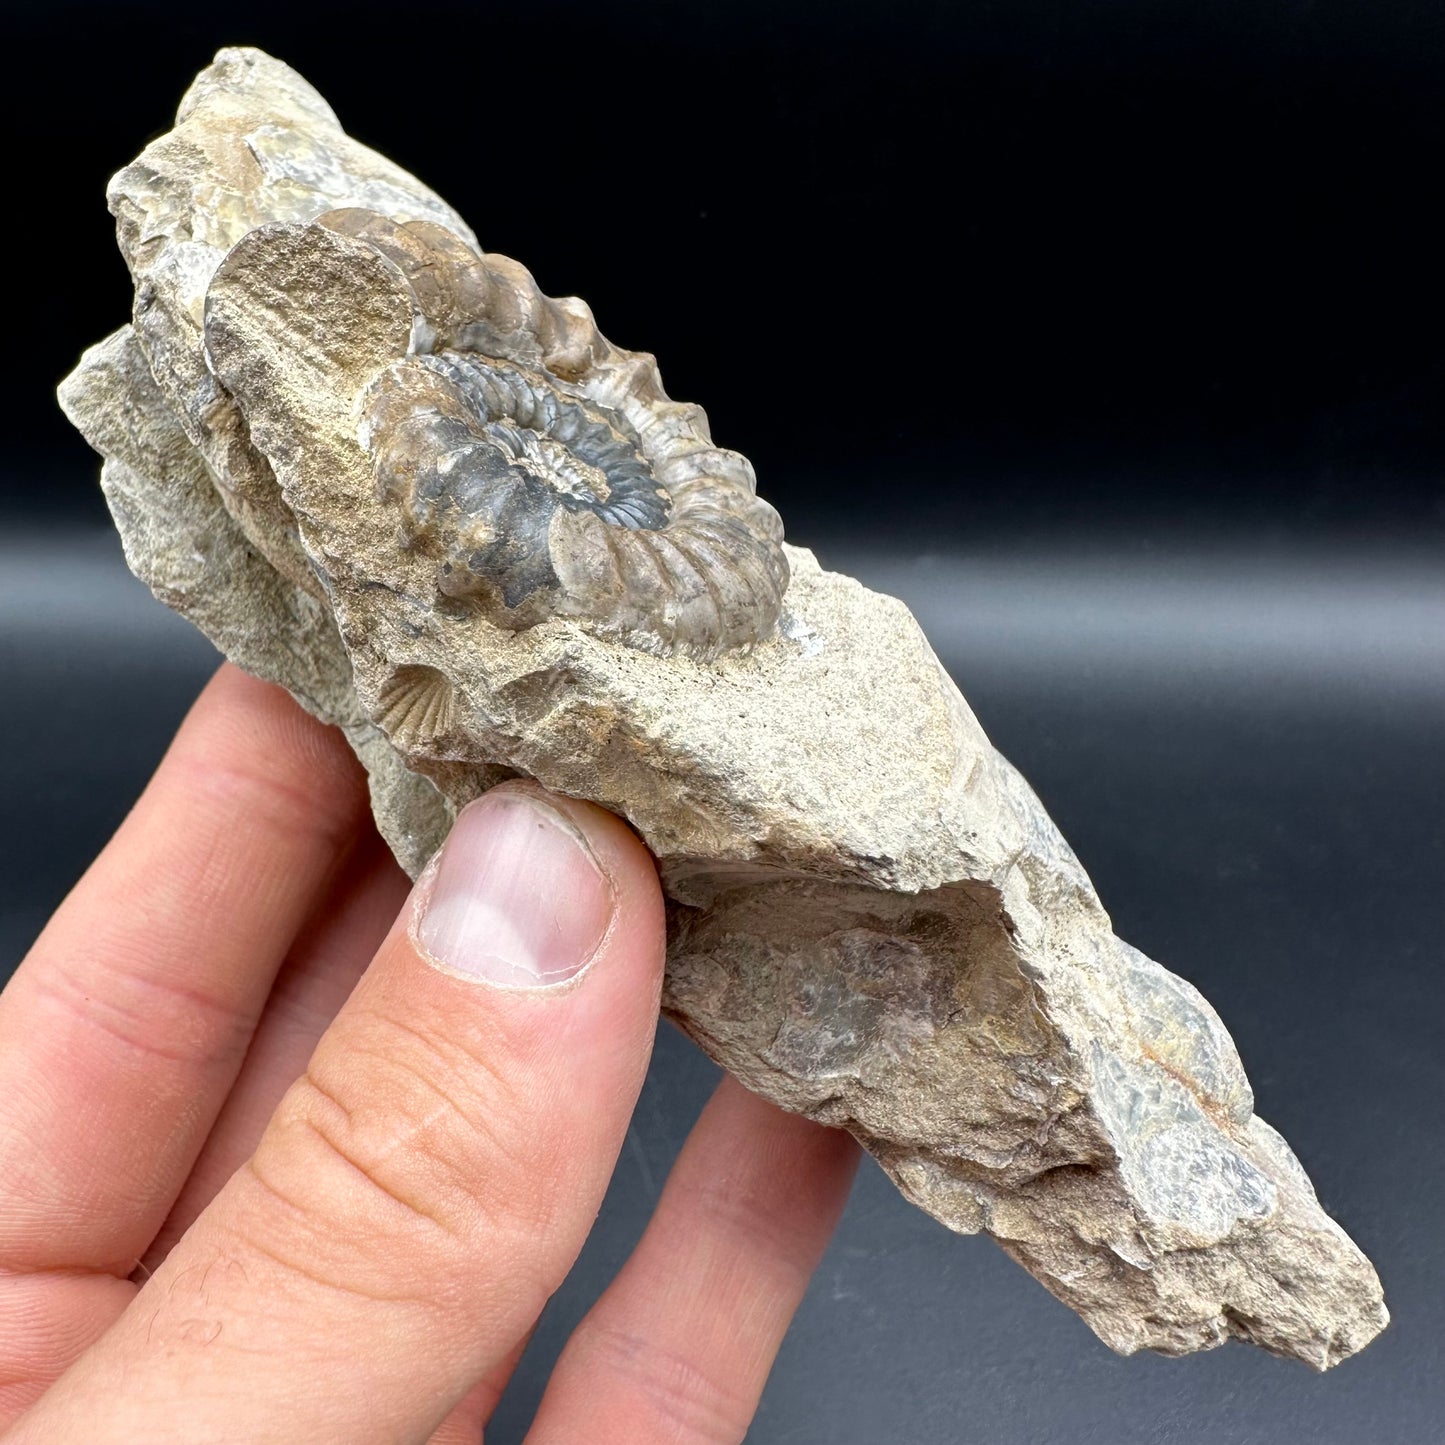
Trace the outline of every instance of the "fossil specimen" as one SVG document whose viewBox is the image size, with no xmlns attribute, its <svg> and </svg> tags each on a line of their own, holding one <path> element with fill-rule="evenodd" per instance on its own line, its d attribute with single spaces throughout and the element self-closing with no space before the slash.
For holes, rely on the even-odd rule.
<svg viewBox="0 0 1445 1445">
<path fill-rule="evenodd" d="M 346 137 L 322 99 L 285 66 L 253 50 L 224 50 L 191 87 L 174 128 L 113 179 L 109 198 L 138 297 L 132 324 L 91 349 L 61 391 L 66 411 L 106 459 L 101 477 L 132 568 L 243 667 L 285 685 L 314 713 L 341 726 L 369 771 L 378 826 L 413 873 L 439 844 L 456 809 L 501 778 L 521 773 L 624 814 L 657 855 L 671 906 L 666 1010 L 716 1058 L 762 1095 L 857 1135 L 908 1197 L 956 1230 L 988 1232 L 1114 1347 L 1181 1353 L 1241 1337 L 1324 1368 L 1365 1345 L 1387 1321 L 1375 1271 L 1320 1205 L 1288 1146 L 1261 1120 L 1229 1035 L 1198 992 L 1115 937 L 1088 878 L 1020 775 L 994 750 L 907 611 L 788 546 L 743 457 L 714 446 L 701 410 L 666 398 L 653 360 L 607 344 L 581 301 L 547 299 L 518 264 L 480 251 L 464 222 L 422 184 Z"/>
<path fill-rule="evenodd" d="M 777 514 L 756 495 L 753 469 L 744 457 L 712 445 L 701 409 L 667 399 L 652 358 L 614 349 L 598 332 L 584 303 L 543 297 L 526 270 L 501 257 L 483 257 L 431 222 L 398 223 L 362 208 L 323 214 L 317 223 L 368 242 L 402 269 L 410 286 L 421 339 L 414 336 L 366 390 L 359 436 L 372 456 L 380 492 L 399 507 L 405 545 L 439 558 L 438 587 L 447 597 L 477 599 L 502 626 L 523 626 L 553 615 L 577 616 L 645 645 L 707 653 L 761 640 L 774 631 L 788 575 Z"/>
</svg>

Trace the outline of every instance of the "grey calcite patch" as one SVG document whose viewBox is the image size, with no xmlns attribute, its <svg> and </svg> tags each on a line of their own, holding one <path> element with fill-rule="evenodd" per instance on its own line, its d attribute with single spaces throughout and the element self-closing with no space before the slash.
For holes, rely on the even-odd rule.
<svg viewBox="0 0 1445 1445">
<path fill-rule="evenodd" d="M 370 774 L 378 826 L 413 875 L 441 841 L 457 809 L 505 776 L 523 775 L 623 814 L 657 855 L 670 905 L 666 1009 L 720 1064 L 779 1105 L 855 1133 L 909 1198 L 957 1231 L 987 1232 L 1117 1349 L 1184 1353 L 1240 1337 L 1324 1369 L 1366 1344 L 1387 1320 L 1375 1271 L 1327 1214 L 1283 1140 L 1261 1121 L 1229 1034 L 1199 992 L 1116 938 L 1087 877 L 1022 777 L 994 750 L 903 604 L 821 569 L 808 551 L 787 545 L 745 459 L 713 444 L 702 409 L 667 398 L 652 358 L 611 346 L 576 298 L 548 299 L 516 262 L 482 253 L 460 218 L 420 183 L 346 137 L 321 99 L 285 66 L 252 50 L 228 50 L 188 91 L 175 127 L 114 179 L 109 197 L 136 286 L 135 322 L 89 351 L 60 393 L 67 412 L 106 459 L 102 479 L 133 570 L 236 660 L 342 728 Z"/>
</svg>

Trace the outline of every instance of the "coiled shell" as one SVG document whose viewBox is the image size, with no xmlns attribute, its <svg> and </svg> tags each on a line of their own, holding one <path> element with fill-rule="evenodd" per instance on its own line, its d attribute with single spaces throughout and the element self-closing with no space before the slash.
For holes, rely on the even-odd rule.
<svg viewBox="0 0 1445 1445">
<path fill-rule="evenodd" d="M 788 578 L 779 516 L 755 494 L 755 474 L 745 457 L 713 445 L 702 408 L 672 401 L 664 393 L 653 357 L 615 348 L 600 335 L 584 302 L 544 297 L 525 268 L 502 256 L 478 254 L 445 228 L 426 222 L 399 224 L 370 211 L 349 210 L 321 216 L 321 224 L 372 245 L 402 269 L 417 299 L 414 352 L 381 371 L 362 397 L 359 436 L 372 458 L 378 489 L 398 510 L 404 544 L 436 558 L 439 593 L 480 607 L 502 625 L 524 627 L 553 616 L 573 617 L 647 647 L 706 656 L 760 642 L 775 631 Z"/>
</svg>

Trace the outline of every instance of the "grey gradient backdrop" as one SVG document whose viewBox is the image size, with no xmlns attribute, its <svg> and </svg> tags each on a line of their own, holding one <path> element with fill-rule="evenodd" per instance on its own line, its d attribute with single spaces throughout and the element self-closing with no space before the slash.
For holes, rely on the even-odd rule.
<svg viewBox="0 0 1445 1445">
<path fill-rule="evenodd" d="M 299 64 L 363 137 L 392 150 L 460 204 L 489 245 L 518 254 L 555 290 L 587 294 L 611 335 L 658 352 L 673 391 L 708 404 L 719 439 L 750 451 L 796 542 L 911 605 L 992 737 L 1031 780 L 1087 866 L 1121 934 L 1202 987 L 1234 1032 L 1264 1115 L 1295 1145 L 1329 1208 L 1379 1264 L 1395 1323 L 1366 1353 L 1324 1377 L 1237 1345 L 1183 1361 L 1119 1359 L 988 1242 L 947 1235 L 868 1168 L 788 1340 L 750 1439 L 766 1445 L 913 1442 L 1426 1445 L 1445 1439 L 1441 936 L 1445 918 L 1445 561 L 1438 393 L 1442 18 L 1433 4 L 965 6 L 435 6 L 409 31 L 382 5 L 252 5 L 244 17 L 67 1 L 11 8 L 10 136 L 27 138 L 23 187 L 50 219 L 9 233 L 24 340 L 5 353 L 11 450 L 0 462 L 0 850 L 0 970 L 9 967 L 135 797 L 215 655 L 126 574 L 94 487 L 95 462 L 55 417 L 49 390 L 80 348 L 125 318 L 126 291 L 100 198 L 105 174 L 164 124 L 183 83 L 219 43 L 252 40 Z M 518 1441 L 564 1335 L 633 1244 L 716 1071 L 665 1029 L 602 1217 L 575 1276 L 550 1307 L 487 1440 Z M 626 179 L 629 149 L 595 124 L 600 95 L 636 111 L 626 133 L 660 161 L 646 188 Z M 464 92 L 492 97 L 492 120 L 439 128 L 430 110 Z M 813 299 L 814 344 L 800 351 L 774 325 L 801 293 Z M 396 77 L 402 43 L 447 82 L 417 100 Z M 595 218 L 581 233 L 564 223 L 579 193 Z M 147 35 L 125 74 L 115 60 L 139 25 Z M 871 282 L 883 265 L 910 283 L 882 296 Z M 531 158 L 496 185 L 500 154 Z"/>
</svg>

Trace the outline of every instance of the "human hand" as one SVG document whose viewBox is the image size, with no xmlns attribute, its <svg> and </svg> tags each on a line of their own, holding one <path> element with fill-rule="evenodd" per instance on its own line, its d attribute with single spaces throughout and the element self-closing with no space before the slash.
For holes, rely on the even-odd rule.
<svg viewBox="0 0 1445 1445">
<path fill-rule="evenodd" d="M 6 1441 L 477 1441 L 544 1303 L 568 1272 L 595 1218 L 648 1065 L 665 948 L 662 898 L 649 855 L 624 824 L 599 809 L 511 783 L 470 807 L 414 891 L 370 827 L 364 778 L 345 744 L 276 689 L 224 666 L 200 698 L 136 808 L 57 912 L 0 998 L 0 1425 Z M 726 1079 L 691 1132 L 639 1247 L 572 1336 L 546 1390 L 528 1445 L 738 1441 L 745 1433 L 777 1346 L 844 1203 L 858 1153 L 850 1138 L 782 1113 Z"/>
</svg>

